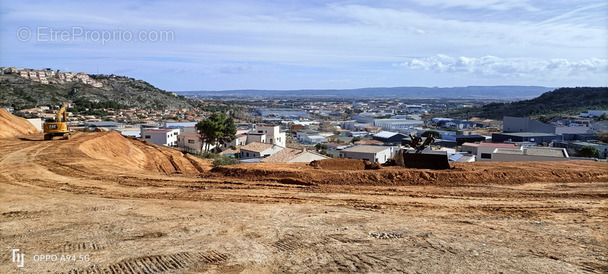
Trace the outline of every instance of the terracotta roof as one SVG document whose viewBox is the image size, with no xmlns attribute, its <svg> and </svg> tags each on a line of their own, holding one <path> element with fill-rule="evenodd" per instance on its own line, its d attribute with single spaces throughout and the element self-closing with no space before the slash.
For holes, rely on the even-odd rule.
<svg viewBox="0 0 608 274">
<path fill-rule="evenodd" d="M 245 150 L 253 152 L 261 152 L 274 146 L 272 144 L 257 142 L 253 142 L 244 146 L 240 147 L 240 151 Z"/>
<path fill-rule="evenodd" d="M 307 153 L 308 153 L 320 156 L 325 158 L 329 158 L 329 157 L 321 155 L 313 151 L 309 151 L 289 148 L 286 148 L 270 156 L 260 160 L 260 162 L 266 163 L 279 162 L 288 162 L 298 157 Z"/>
<path fill-rule="evenodd" d="M 270 156 L 260 160 L 260 162 L 264 162 L 268 163 L 273 162 L 287 162 L 296 157 L 301 153 L 302 153 L 302 150 L 298 150 L 289 148 L 286 148 Z"/>
<path fill-rule="evenodd" d="M 478 147 L 479 145 L 478 143 L 474 143 L 466 142 L 461 145 L 463 146 L 467 146 Z"/>
</svg>

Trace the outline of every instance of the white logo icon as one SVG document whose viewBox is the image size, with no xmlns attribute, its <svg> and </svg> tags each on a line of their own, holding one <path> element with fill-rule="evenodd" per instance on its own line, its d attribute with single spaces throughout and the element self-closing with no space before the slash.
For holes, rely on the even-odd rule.
<svg viewBox="0 0 608 274">
<path fill-rule="evenodd" d="M 24 254 L 22 253 L 17 253 L 21 250 L 19 249 L 12 249 L 12 260 L 14 263 L 18 263 L 17 267 L 23 267 L 24 265 Z"/>
</svg>

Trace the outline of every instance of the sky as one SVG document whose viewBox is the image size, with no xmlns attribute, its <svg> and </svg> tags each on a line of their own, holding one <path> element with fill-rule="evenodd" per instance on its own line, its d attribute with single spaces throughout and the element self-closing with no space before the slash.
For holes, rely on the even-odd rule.
<svg viewBox="0 0 608 274">
<path fill-rule="evenodd" d="M 482 85 L 534 85 L 551 87 L 574 86 L 608 86 L 608 3 L 604 0 L 402 0 L 394 1 L 356 0 L 334 1 L 300 0 L 254 1 L 248 0 L 196 1 L 17 1 L 0 0 L 0 66 L 41 69 L 49 67 L 56 70 L 121 75 L 144 80 L 162 89 L 173 91 L 251 89 L 335 89 L 408 86 L 444 87 Z"/>
</svg>

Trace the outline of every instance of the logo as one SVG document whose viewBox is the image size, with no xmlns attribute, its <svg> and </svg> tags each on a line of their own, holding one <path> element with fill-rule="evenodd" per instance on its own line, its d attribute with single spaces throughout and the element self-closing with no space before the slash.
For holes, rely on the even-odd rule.
<svg viewBox="0 0 608 274">
<path fill-rule="evenodd" d="M 13 263 L 17 263 L 17 267 L 23 267 L 24 265 L 24 254 L 22 253 L 17 253 L 21 250 L 19 249 L 12 249 L 12 259 Z"/>
</svg>

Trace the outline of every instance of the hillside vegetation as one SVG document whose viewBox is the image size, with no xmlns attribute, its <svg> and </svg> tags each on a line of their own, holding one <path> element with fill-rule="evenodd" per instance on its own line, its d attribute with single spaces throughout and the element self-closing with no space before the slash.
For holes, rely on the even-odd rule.
<svg viewBox="0 0 608 274">
<path fill-rule="evenodd" d="M 144 81 L 126 77 L 111 75 L 90 75 L 90 77 L 102 83 L 103 87 L 99 88 L 79 82 L 72 82 L 44 84 L 20 77 L 16 75 L 6 74 L 8 75 L 0 75 L 0 106 L 12 106 L 17 110 L 31 108 L 43 105 L 58 105 L 64 102 L 91 102 L 113 106 L 130 107 L 136 107 L 142 109 L 174 109 L 193 106 L 195 102 L 182 96 L 178 96 L 172 93 L 159 89 Z"/>
<path fill-rule="evenodd" d="M 576 115 L 590 109 L 608 109 L 608 87 L 578 87 L 574 88 L 561 88 L 548 92 L 544 93 L 537 98 L 509 103 L 491 103 L 480 107 L 466 108 L 461 108 L 440 114 L 450 117 L 465 119 L 473 117 L 478 117 L 492 119 L 501 119 L 505 116 L 528 117 L 547 118 L 554 116 L 565 115 Z"/>
</svg>

